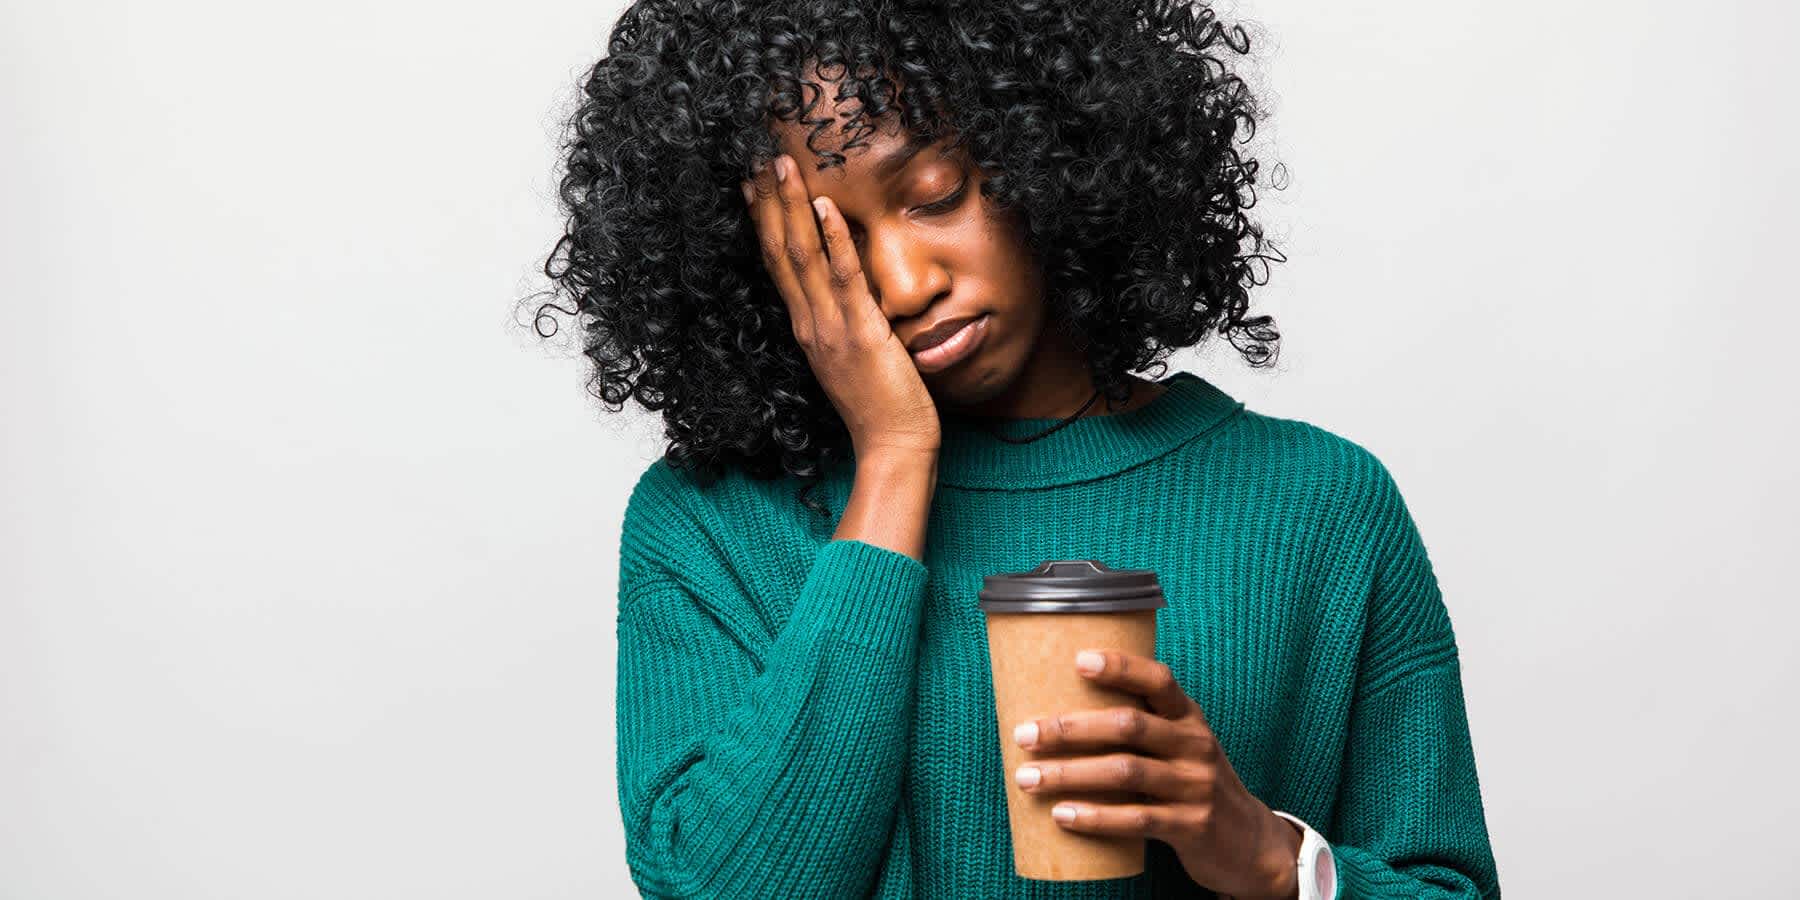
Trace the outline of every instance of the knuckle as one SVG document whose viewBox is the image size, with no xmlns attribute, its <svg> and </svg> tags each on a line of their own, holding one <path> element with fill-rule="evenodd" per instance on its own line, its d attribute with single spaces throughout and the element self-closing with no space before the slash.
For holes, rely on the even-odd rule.
<svg viewBox="0 0 1800 900">
<path fill-rule="evenodd" d="M 1072 724 L 1064 714 L 1059 714 L 1050 720 L 1049 734 L 1058 741 L 1066 740 L 1071 734 L 1073 729 Z"/>
<path fill-rule="evenodd" d="M 796 272 L 803 272 L 810 266 L 810 254 L 805 247 L 788 243 L 785 247 L 785 255 L 789 263 Z"/>
<path fill-rule="evenodd" d="M 1189 779 L 1196 794 L 1203 798 L 1210 799 L 1213 795 L 1217 782 L 1214 770 L 1210 767 L 1199 767 L 1190 774 Z"/>
<path fill-rule="evenodd" d="M 1132 810 L 1127 816 L 1129 826 L 1138 830 L 1149 831 L 1154 825 L 1154 817 L 1149 809 L 1140 807 Z"/>
<path fill-rule="evenodd" d="M 1117 727 L 1122 736 L 1129 740 L 1135 740 L 1144 736 L 1148 730 L 1148 716 L 1140 709 L 1128 708 L 1119 711 L 1116 715 L 1116 721 Z"/>
<path fill-rule="evenodd" d="M 1187 744 L 1198 757 L 1210 759 L 1219 751 L 1217 737 L 1208 730 L 1196 730 L 1187 738 Z"/>
<path fill-rule="evenodd" d="M 1167 664 L 1159 662 L 1152 671 L 1150 676 L 1153 687 L 1159 691 L 1166 691 L 1176 686 L 1176 680 L 1171 669 Z"/>
<path fill-rule="evenodd" d="M 1142 786 L 1146 778 L 1145 766 L 1141 758 L 1130 755 L 1120 755 L 1115 758 L 1113 764 L 1119 784 L 1128 788 L 1137 788 Z"/>
</svg>

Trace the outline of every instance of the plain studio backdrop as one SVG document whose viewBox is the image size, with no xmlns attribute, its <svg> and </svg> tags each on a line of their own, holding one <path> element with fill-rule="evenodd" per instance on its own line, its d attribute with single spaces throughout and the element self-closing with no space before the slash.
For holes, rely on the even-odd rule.
<svg viewBox="0 0 1800 900">
<path fill-rule="evenodd" d="M 0 397 L 5 433 L 0 506 L 0 898 L 606 898 L 630 891 L 613 770 L 617 534 L 626 493 L 662 444 L 644 414 L 604 417 L 569 337 L 539 341 L 515 301 L 546 285 L 538 269 L 561 224 L 551 198 L 560 121 L 621 7 L 615 3 L 464 4 L 393 0 L 278 4 L 7 1 L 0 31 Z M 1274 113 L 1254 142 L 1262 159 L 1287 167 L 1287 189 L 1259 191 L 1262 219 L 1290 259 L 1255 296 L 1285 333 L 1280 368 L 1257 371 L 1215 348 L 1174 357 L 1260 411 L 1313 422 L 1368 447 L 1390 467 L 1419 524 L 1453 617 L 1488 823 L 1504 889 L 1511 897 L 1790 897 L 1797 673 L 1795 403 L 1797 141 L 1788 50 L 1800 16 L 1779 3 L 1258 3 L 1220 9 L 1254 24 L 1255 81 Z"/>
</svg>

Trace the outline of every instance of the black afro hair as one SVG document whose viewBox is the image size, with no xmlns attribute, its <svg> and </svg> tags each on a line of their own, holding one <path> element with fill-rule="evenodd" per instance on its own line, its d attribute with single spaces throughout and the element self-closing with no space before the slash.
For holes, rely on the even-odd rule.
<svg viewBox="0 0 1800 900">
<path fill-rule="evenodd" d="M 546 301 L 533 314 L 539 335 L 556 333 L 554 311 L 577 318 L 593 374 L 588 388 L 616 413 L 630 398 L 663 415 L 669 465 L 715 476 L 727 465 L 764 479 L 792 475 L 809 479 L 797 496 L 816 512 L 828 512 L 806 496 L 830 465 L 849 456 L 849 436 L 790 330 L 785 304 L 763 268 L 754 224 L 744 208 L 738 185 L 781 151 L 767 123 L 777 120 L 809 125 L 808 147 L 829 160 L 813 142 L 832 120 L 813 111 L 827 88 L 861 104 L 846 133 L 895 112 L 914 135 L 949 134 L 985 172 L 984 198 L 1019 217 L 1026 245 L 1043 267 L 1047 320 L 1069 331 L 1110 401 L 1124 398 L 1127 376 L 1217 332 L 1253 366 L 1273 365 L 1280 337 L 1269 315 L 1249 316 L 1249 287 L 1266 282 L 1269 262 L 1285 261 L 1250 218 L 1259 161 L 1240 152 L 1264 111 L 1226 59 L 1249 53 L 1247 33 L 1196 2 L 1077 0 L 833 2 L 829 0 L 638 0 L 621 15 L 603 56 L 586 74 L 559 162 L 559 198 L 567 223 L 543 267 L 563 305 Z M 812 65 L 839 78 L 834 87 L 807 80 Z"/>
</svg>

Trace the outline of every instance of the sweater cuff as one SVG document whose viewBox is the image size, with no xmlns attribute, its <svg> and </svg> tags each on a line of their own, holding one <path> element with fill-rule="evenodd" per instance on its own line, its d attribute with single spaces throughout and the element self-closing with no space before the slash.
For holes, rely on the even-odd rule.
<svg viewBox="0 0 1800 900">
<path fill-rule="evenodd" d="M 906 651 L 916 642 L 928 569 L 924 563 L 904 553 L 853 539 L 834 539 L 821 547 L 802 589 L 793 616 L 794 620 L 820 622 L 825 630 L 859 646 L 878 651 Z"/>
<path fill-rule="evenodd" d="M 1333 844 L 1333 854 L 1337 877 L 1337 897 L 1346 898 L 1360 897 L 1413 896 L 1421 889 L 1418 879 L 1400 872 L 1376 855 L 1358 847 Z"/>
</svg>

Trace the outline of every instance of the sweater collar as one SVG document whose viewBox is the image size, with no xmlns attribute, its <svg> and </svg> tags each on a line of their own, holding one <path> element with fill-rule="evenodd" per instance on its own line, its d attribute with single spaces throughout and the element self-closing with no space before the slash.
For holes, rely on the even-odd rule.
<svg viewBox="0 0 1800 900">
<path fill-rule="evenodd" d="M 938 461 L 938 484 L 964 488 L 1013 490 L 1068 484 L 1107 476 L 1156 458 L 1226 422 L 1245 406 L 1193 372 L 1177 371 L 1158 382 L 1168 389 L 1144 406 L 1126 412 L 1087 416 L 1070 422 L 1048 436 L 1029 443 L 1015 444 L 996 439 L 986 429 L 1017 438 L 1037 434 L 1057 423 L 1058 419 L 973 419 L 955 416 L 941 416 L 942 443 Z"/>
</svg>

